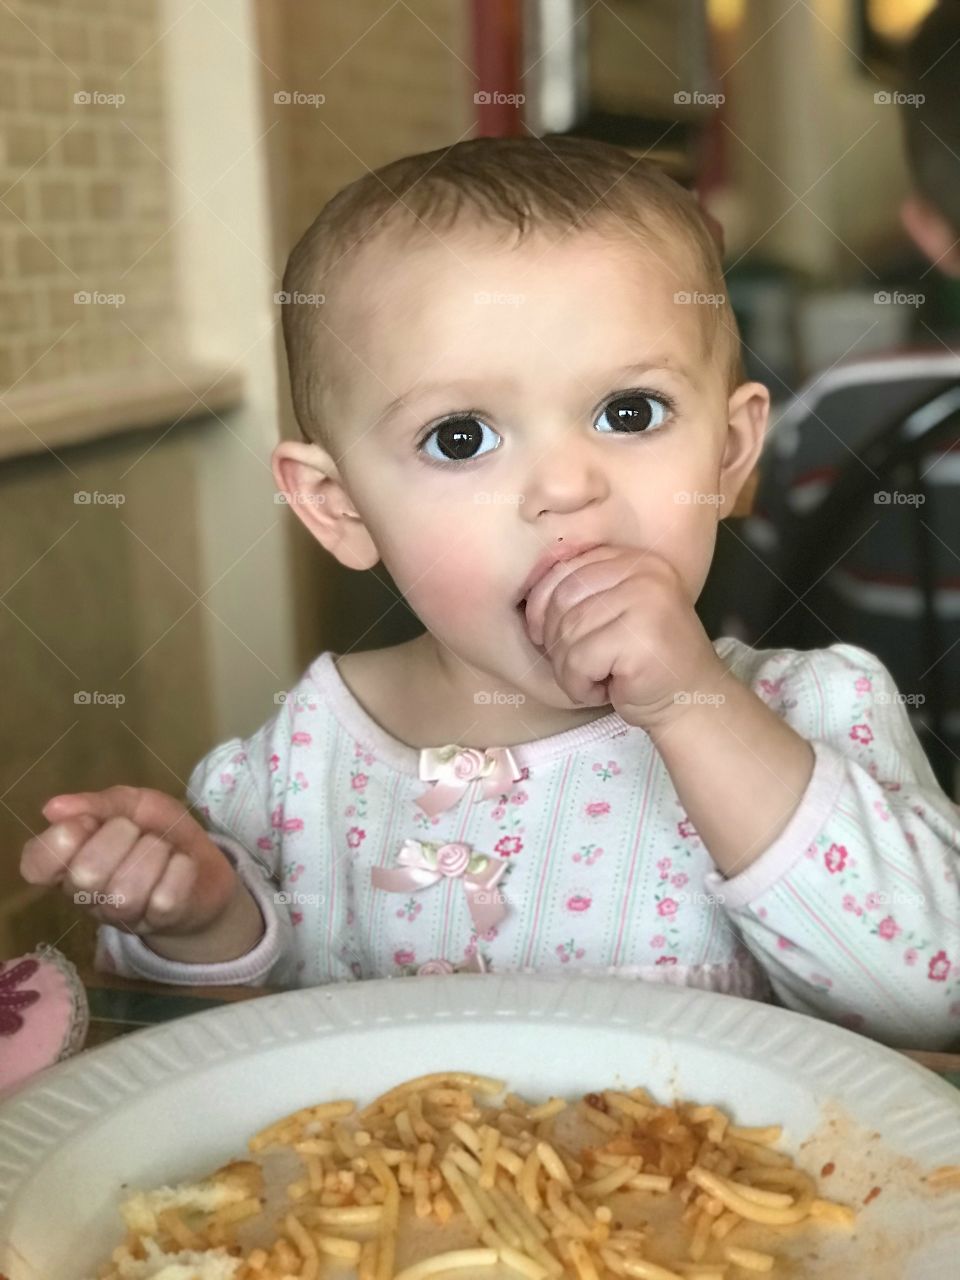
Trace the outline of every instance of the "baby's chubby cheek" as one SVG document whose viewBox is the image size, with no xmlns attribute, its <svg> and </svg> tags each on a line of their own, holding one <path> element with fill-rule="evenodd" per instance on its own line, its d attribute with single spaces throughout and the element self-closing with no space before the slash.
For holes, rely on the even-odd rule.
<svg viewBox="0 0 960 1280">
<path fill-rule="evenodd" d="M 503 617 L 509 607 L 502 571 L 498 574 L 492 565 L 489 549 L 483 554 L 473 539 L 458 538 L 447 529 L 415 547 L 407 547 L 391 568 L 392 575 L 410 607 L 431 632 L 450 643 L 456 638 L 472 637 L 485 630 L 495 631 L 497 615 Z"/>
<path fill-rule="evenodd" d="M 412 587 L 407 599 L 423 623 L 437 635 L 448 637 L 475 634 L 489 613 L 489 591 L 466 567 L 433 574 Z"/>
<path fill-rule="evenodd" d="M 681 507 L 681 516 L 668 545 L 662 552 L 672 563 L 692 600 L 698 599 L 708 575 L 716 546 L 718 520 L 725 514 L 718 495 L 708 488 L 700 490 L 710 500 Z"/>
</svg>

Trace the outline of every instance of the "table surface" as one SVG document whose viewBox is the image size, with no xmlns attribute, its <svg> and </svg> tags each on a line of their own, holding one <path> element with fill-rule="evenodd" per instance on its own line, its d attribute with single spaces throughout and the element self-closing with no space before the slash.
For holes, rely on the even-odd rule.
<svg viewBox="0 0 960 1280">
<path fill-rule="evenodd" d="M 79 973 L 86 989 L 90 1008 L 90 1026 L 85 1048 L 93 1048 L 130 1032 L 223 1005 L 277 993 L 281 988 L 232 986 L 190 987 L 121 978 L 80 966 Z M 946 1053 L 922 1050 L 903 1049 L 898 1051 L 937 1073 L 960 1089 L 960 1053 Z"/>
</svg>

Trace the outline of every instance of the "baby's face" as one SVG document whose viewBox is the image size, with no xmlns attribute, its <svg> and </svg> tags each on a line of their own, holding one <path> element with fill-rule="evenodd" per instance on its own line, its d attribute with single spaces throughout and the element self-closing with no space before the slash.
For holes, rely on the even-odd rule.
<svg viewBox="0 0 960 1280">
<path fill-rule="evenodd" d="M 427 629 L 463 661 L 554 708 L 575 706 L 553 680 L 550 662 L 531 644 L 516 602 L 534 566 L 550 549 L 599 544 L 655 551 L 675 567 L 693 602 L 702 590 L 713 552 L 717 522 L 737 496 L 720 474 L 728 437 L 728 390 L 718 342 L 712 352 L 700 306 L 675 303 L 674 294 L 699 288 L 679 251 L 670 261 L 592 231 L 570 233 L 554 246 L 540 234 L 515 248 L 459 232 L 390 252 L 388 241 L 368 245 L 350 270 L 347 301 L 337 297 L 337 334 L 352 352 L 330 429 L 343 482 L 399 589 Z"/>
</svg>

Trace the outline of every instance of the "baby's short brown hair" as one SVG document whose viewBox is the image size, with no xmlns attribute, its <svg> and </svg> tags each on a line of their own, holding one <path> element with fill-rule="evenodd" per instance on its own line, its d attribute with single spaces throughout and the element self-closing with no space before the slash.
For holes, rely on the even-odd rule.
<svg viewBox="0 0 960 1280">
<path fill-rule="evenodd" d="M 718 344 L 729 391 L 743 380 L 739 333 L 726 292 L 718 236 L 695 197 L 651 162 L 610 143 L 564 135 L 471 139 L 433 151 L 400 158 L 348 184 L 327 203 L 290 253 L 283 279 L 283 327 L 295 411 L 304 439 L 329 444 L 323 401 L 331 383 L 336 342 L 315 305 L 298 305 L 295 298 L 323 293 L 325 279 L 365 241 L 382 234 L 417 236 L 444 233 L 461 221 L 488 231 L 503 230 L 520 236 L 544 228 L 561 230 L 603 228 L 622 239 L 668 253 L 680 243 L 688 252 L 692 268 L 678 284 L 678 299 L 695 299 L 691 282 L 711 301 L 698 309 L 706 317 L 708 350 Z"/>
</svg>

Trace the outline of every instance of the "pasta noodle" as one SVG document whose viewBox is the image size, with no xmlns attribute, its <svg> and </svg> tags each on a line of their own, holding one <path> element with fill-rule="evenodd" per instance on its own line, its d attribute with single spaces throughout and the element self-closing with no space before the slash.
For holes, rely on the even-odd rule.
<svg viewBox="0 0 960 1280">
<path fill-rule="evenodd" d="M 262 1171 L 254 1161 L 234 1161 L 192 1188 L 139 1193 L 120 1207 L 128 1226 L 127 1239 L 99 1271 L 99 1280 L 120 1280 L 132 1261 L 216 1258 L 218 1270 L 195 1269 L 199 1280 L 209 1275 L 237 1280 L 320 1280 L 330 1267 L 350 1267 L 359 1280 L 421 1280 L 466 1269 L 491 1269 L 527 1280 L 600 1280 L 622 1276 L 650 1280 L 734 1280 L 734 1273 L 770 1273 L 776 1254 L 727 1242 L 731 1232 L 754 1223 L 774 1230 L 803 1222 L 820 1231 L 855 1224 L 854 1208 L 820 1197 L 815 1180 L 774 1147 L 783 1132 L 780 1126 L 740 1127 L 713 1105 L 659 1104 L 643 1088 L 587 1094 L 573 1105 L 558 1097 L 534 1104 L 510 1093 L 497 1105 L 504 1081 L 454 1070 L 401 1082 L 359 1111 L 353 1101 L 339 1100 L 302 1108 L 257 1131 L 247 1143 L 253 1156 L 284 1148 L 299 1164 L 301 1175 L 286 1185 L 287 1205 L 272 1225 L 273 1245 L 244 1251 L 235 1234 L 240 1225 L 266 1213 Z M 666 1241 L 650 1224 L 627 1225 L 624 1205 L 642 1196 L 674 1204 L 687 1231 Z M 411 1262 L 408 1234 L 415 1226 L 418 1242 L 436 1233 L 434 1252 Z M 946 1165 L 929 1176 L 930 1185 L 953 1186 L 956 1170 Z M 583 1142 L 564 1140 L 563 1124 L 579 1126 Z M 443 1230 L 456 1218 L 461 1232 L 454 1243 Z"/>
</svg>

